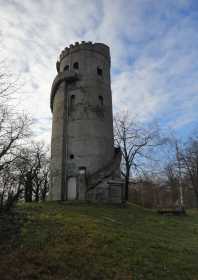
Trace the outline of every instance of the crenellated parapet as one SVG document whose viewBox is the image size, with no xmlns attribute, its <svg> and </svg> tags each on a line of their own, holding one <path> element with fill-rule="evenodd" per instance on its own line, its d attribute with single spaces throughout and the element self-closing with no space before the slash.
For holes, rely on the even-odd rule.
<svg viewBox="0 0 198 280">
<path fill-rule="evenodd" d="M 104 56 L 108 59 L 110 60 L 110 54 L 109 47 L 106 45 L 102 43 L 92 43 L 91 41 L 85 42 L 86 41 L 82 41 L 80 42 L 75 42 L 75 44 L 71 44 L 62 51 L 60 55 L 59 60 L 57 63 L 61 63 L 61 62 L 64 58 L 64 57 L 69 55 L 72 53 L 80 51 L 78 50 L 93 51 L 99 53 Z"/>
</svg>

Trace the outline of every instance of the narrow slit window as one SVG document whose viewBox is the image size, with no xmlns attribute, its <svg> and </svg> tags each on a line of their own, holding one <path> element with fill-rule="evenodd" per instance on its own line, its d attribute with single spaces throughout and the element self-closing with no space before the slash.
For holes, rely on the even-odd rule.
<svg viewBox="0 0 198 280">
<path fill-rule="evenodd" d="M 70 105 L 71 109 L 73 109 L 75 104 L 75 95 L 71 95 L 70 98 Z"/>
<path fill-rule="evenodd" d="M 102 107 L 104 103 L 103 98 L 103 96 L 100 96 L 98 97 L 99 101 L 99 105 Z"/>
<path fill-rule="evenodd" d="M 77 62 L 76 61 L 73 65 L 74 70 L 75 69 L 79 69 L 79 63 Z"/>
<path fill-rule="evenodd" d="M 72 154 L 70 154 L 70 159 L 74 159 L 74 155 Z"/>
<path fill-rule="evenodd" d="M 97 68 L 97 73 L 99 76 L 103 76 L 103 73 L 102 68 L 98 67 Z"/>
<path fill-rule="evenodd" d="M 69 65 L 67 65 L 64 67 L 64 71 L 69 71 Z"/>
</svg>

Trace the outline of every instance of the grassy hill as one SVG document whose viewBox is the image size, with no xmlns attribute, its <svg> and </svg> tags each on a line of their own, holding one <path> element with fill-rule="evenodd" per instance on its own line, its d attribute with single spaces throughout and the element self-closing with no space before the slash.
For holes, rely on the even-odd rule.
<svg viewBox="0 0 198 280">
<path fill-rule="evenodd" d="M 64 280 L 69 279 L 73 280 L 78 279 L 117 279 L 130 279 L 137 280 L 144 279 L 159 280 L 163 279 L 172 280 L 176 279 L 181 280 L 198 280 L 198 211 L 194 210 L 189 211 L 187 216 L 183 217 L 161 216 L 155 212 L 132 205 L 125 208 L 120 208 L 115 206 L 86 204 L 64 203 L 47 203 L 43 204 L 28 204 L 19 206 L 9 215 L 0 215 L 0 280 L 7 280 L 50 279 Z"/>
</svg>

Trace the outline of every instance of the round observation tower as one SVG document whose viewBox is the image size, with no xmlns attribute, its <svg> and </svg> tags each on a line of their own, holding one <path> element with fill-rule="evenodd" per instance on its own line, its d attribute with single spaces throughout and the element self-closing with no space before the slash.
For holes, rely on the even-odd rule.
<svg viewBox="0 0 198 280">
<path fill-rule="evenodd" d="M 53 115 L 51 149 L 51 172 L 50 195 L 50 200 L 86 199 L 88 192 L 93 193 L 93 189 L 99 185 L 104 187 L 105 178 L 113 179 L 118 173 L 118 163 L 115 167 L 115 158 L 119 153 L 115 152 L 113 138 L 112 101 L 110 75 L 110 56 L 109 47 L 104 44 L 87 42 L 82 41 L 81 44 L 77 42 L 61 52 L 59 60 L 56 65 L 58 73 L 53 83 L 51 93 L 50 104 Z"/>
</svg>

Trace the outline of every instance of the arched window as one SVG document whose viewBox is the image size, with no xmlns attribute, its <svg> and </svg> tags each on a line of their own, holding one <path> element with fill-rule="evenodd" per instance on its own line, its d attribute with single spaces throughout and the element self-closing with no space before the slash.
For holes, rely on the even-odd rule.
<svg viewBox="0 0 198 280">
<path fill-rule="evenodd" d="M 69 65 L 65 65 L 64 70 L 65 71 L 69 71 Z"/>
<path fill-rule="evenodd" d="M 98 67 L 97 68 L 97 73 L 99 76 L 103 76 L 103 73 L 102 68 Z"/>
<path fill-rule="evenodd" d="M 98 96 L 99 101 L 99 105 L 102 107 L 104 105 L 103 96 Z"/>
<path fill-rule="evenodd" d="M 75 69 L 79 69 L 79 63 L 77 62 L 76 61 L 73 65 L 74 70 Z"/>
</svg>

